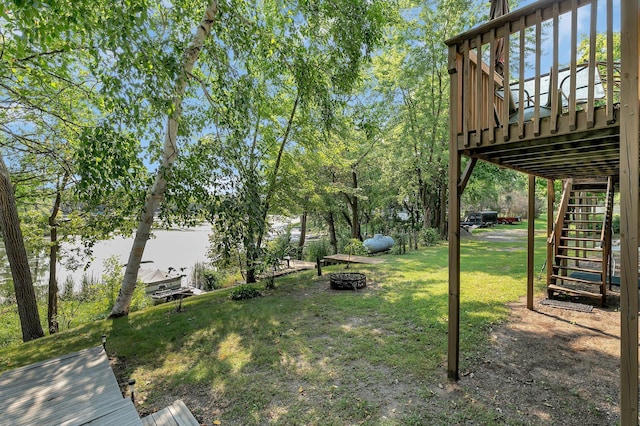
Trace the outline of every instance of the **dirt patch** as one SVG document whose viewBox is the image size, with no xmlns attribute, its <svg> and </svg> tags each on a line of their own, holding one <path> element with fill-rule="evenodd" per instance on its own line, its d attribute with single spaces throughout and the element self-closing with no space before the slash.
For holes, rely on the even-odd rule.
<svg viewBox="0 0 640 426">
<path fill-rule="evenodd" d="M 490 231 L 486 230 L 478 231 L 467 235 L 461 234 L 461 237 L 483 241 L 504 242 L 526 241 L 527 233 L 527 229 L 515 228 L 517 229 L 510 229 L 501 227 L 499 228 L 492 228 Z"/>
<path fill-rule="evenodd" d="M 619 416 L 619 400 L 620 314 L 618 310 L 619 299 L 613 293 L 608 301 L 609 308 L 596 307 L 589 313 L 557 308 L 536 303 L 534 311 L 527 310 L 524 301 L 510 305 L 511 313 L 508 322 L 491 332 L 492 347 L 485 357 L 474 362 L 463 372 L 459 385 L 472 400 L 496 410 L 506 424 L 608 425 L 618 424 Z"/>
<path fill-rule="evenodd" d="M 482 359 L 469 360 L 457 386 L 471 402 L 495 410 L 500 422 L 505 424 L 548 425 L 613 425 L 619 423 L 620 361 L 620 326 L 619 295 L 615 286 L 608 292 L 607 307 L 598 307 L 598 300 L 573 298 L 565 300 L 594 306 L 591 312 L 583 312 L 540 304 L 544 295 L 538 295 L 532 311 L 527 309 L 524 300 L 509 305 L 511 312 L 506 323 L 490 331 L 492 346 Z M 486 241 L 526 241 L 527 229 L 497 229 L 470 237 Z"/>
</svg>

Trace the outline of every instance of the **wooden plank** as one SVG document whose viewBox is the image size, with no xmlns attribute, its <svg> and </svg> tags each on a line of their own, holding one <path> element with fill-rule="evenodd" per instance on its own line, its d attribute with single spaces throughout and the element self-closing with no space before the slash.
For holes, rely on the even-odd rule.
<svg viewBox="0 0 640 426">
<path fill-rule="evenodd" d="M 459 193 L 463 193 L 478 160 L 475 158 L 471 158 L 467 164 L 465 169 L 460 179 L 459 188 Z"/>
<path fill-rule="evenodd" d="M 559 7 L 557 3 L 554 3 L 552 11 L 553 11 L 552 25 L 553 29 L 553 51 L 552 55 L 553 59 L 551 72 L 550 75 L 551 83 L 550 87 L 554 88 L 558 87 L 559 55 Z M 550 94 L 551 98 L 551 102 L 550 107 L 551 111 L 550 124 L 550 133 L 554 134 L 557 130 L 557 122 L 558 112 L 561 108 L 558 94 L 558 90 L 552 90 Z"/>
<path fill-rule="evenodd" d="M 551 276 L 553 272 L 555 239 L 554 236 L 554 214 L 555 196 L 554 181 L 550 179 L 547 182 L 547 244 L 546 265 L 547 285 L 551 284 Z"/>
<path fill-rule="evenodd" d="M 448 275 L 449 281 L 448 316 L 447 376 L 449 381 L 457 381 L 459 377 L 459 320 L 460 268 L 460 203 L 459 180 L 461 164 L 461 156 L 457 148 L 457 135 L 451 122 L 455 112 L 451 111 L 450 116 L 449 151 L 449 179 L 448 183 L 449 201 L 448 235 L 449 247 L 448 255 L 449 261 Z M 505 90 L 505 114 L 507 118 L 503 128 L 508 128 L 508 90 Z M 508 56 L 509 47 L 508 37 L 505 37 L 505 66 L 508 71 Z M 450 83 L 450 99 L 455 99 L 457 92 L 456 86 Z M 505 70 L 505 81 L 508 81 L 508 72 Z M 454 108 L 455 104 L 451 103 L 450 108 Z"/>
<path fill-rule="evenodd" d="M 533 122 L 534 128 L 533 132 L 535 136 L 539 136 L 540 132 L 540 109 L 541 105 L 540 98 L 541 88 L 540 84 L 541 68 L 541 43 L 542 45 L 541 27 L 542 23 L 541 10 L 537 10 L 536 13 L 535 38 L 535 88 L 534 115 Z"/>
<path fill-rule="evenodd" d="M 121 398 L 117 403 L 112 406 L 110 410 L 103 410 L 104 414 L 100 415 L 85 423 L 81 417 L 80 420 L 81 424 L 91 426 L 109 426 L 116 425 L 121 426 L 134 425 L 138 426 L 143 424 L 139 417 L 137 412 L 132 402 L 129 398 Z M 78 419 L 73 419 L 75 420 L 65 423 L 61 423 L 61 426 L 69 425 L 69 426 L 78 424 Z"/>
<path fill-rule="evenodd" d="M 614 51 L 613 38 L 613 0 L 606 0 L 606 10 L 607 18 L 606 16 L 607 25 L 606 23 L 607 31 L 607 55 L 606 59 L 607 63 L 606 68 L 607 94 L 607 102 L 606 106 L 607 116 L 607 121 L 611 123 L 614 119 L 614 79 L 615 81 L 614 72 L 614 59 L 613 55 Z"/>
<path fill-rule="evenodd" d="M 621 264 L 620 306 L 621 310 L 621 354 L 620 365 L 621 397 L 620 420 L 622 426 L 638 425 L 638 262 L 639 202 L 639 139 L 640 127 L 639 120 L 640 114 L 638 77 L 640 70 L 637 59 L 640 55 L 640 48 L 638 41 L 640 34 L 638 18 L 639 8 L 638 3 L 629 1 L 620 3 L 621 19 L 621 57 L 620 166 L 621 252 L 620 256 Z"/>
<path fill-rule="evenodd" d="M 597 26 L 596 28 L 597 20 L 597 0 L 592 0 L 591 9 L 589 51 L 589 56 L 588 79 L 589 83 L 588 87 L 587 106 L 587 127 L 592 128 L 594 125 L 594 110 L 595 106 L 594 102 L 595 84 L 595 73 L 597 65 L 596 62 L 596 44 Z"/>
<path fill-rule="evenodd" d="M 0 406 L 0 418 L 3 424 L 50 424 L 54 425 L 75 424 L 141 424 L 135 408 L 129 399 L 123 399 L 116 379 L 109 365 L 109 361 L 101 346 L 77 352 L 30 365 L 0 375 L 0 395 L 3 402 Z"/>
<path fill-rule="evenodd" d="M 611 122 L 607 122 L 606 117 L 607 111 L 603 108 L 597 108 L 595 111 L 595 125 L 592 129 L 587 128 L 586 115 L 586 111 L 577 111 L 576 118 L 575 129 L 570 130 L 569 115 L 562 115 L 557 118 L 557 129 L 553 132 L 551 131 L 550 120 L 551 117 L 542 117 L 540 120 L 540 136 L 536 137 L 533 133 L 532 122 L 525 122 L 525 135 L 521 140 L 528 140 L 535 141 L 539 144 L 544 144 L 554 139 L 562 140 L 561 136 L 568 136 L 574 140 L 578 136 L 589 138 L 600 136 L 606 136 L 612 134 L 618 134 L 620 125 L 619 120 L 614 120 Z M 472 149 L 479 149 L 474 147 L 469 148 L 462 143 L 462 134 L 458 143 L 459 150 Z M 506 144 L 518 142 L 503 138 L 497 140 L 495 144 Z M 509 126 L 504 126 L 503 130 L 508 133 L 508 127 L 518 128 L 516 123 Z M 490 145 L 487 138 L 482 143 L 483 147 Z"/>
<path fill-rule="evenodd" d="M 28 377 L 18 378 L 13 382 L 6 382 L 1 386 L 2 392 L 2 399 L 6 404 L 0 407 L 0 414 L 9 407 L 37 408 L 42 404 L 54 404 L 57 398 L 63 398 L 68 395 L 93 393 L 99 385 L 99 392 L 106 395 L 111 394 L 121 397 L 120 390 L 107 362 L 103 364 L 95 366 L 90 369 L 72 369 L 56 368 L 55 364 L 42 367 L 54 373 L 53 378 L 48 371 L 40 377 Z M 47 408 L 43 405 L 42 409 Z"/>
<path fill-rule="evenodd" d="M 493 28 L 499 28 L 502 30 L 496 36 L 503 36 L 504 24 L 510 21 L 514 23 L 513 32 L 520 31 L 520 18 L 525 16 L 525 24 L 529 25 L 533 21 L 532 17 L 539 8 L 542 12 L 542 17 L 544 21 L 552 18 L 552 7 L 557 4 L 560 9 L 560 14 L 571 12 L 571 6 L 568 1 L 548 0 L 539 0 L 539 1 L 531 3 L 523 7 L 519 7 L 508 14 L 487 22 L 486 24 L 479 25 L 468 31 L 446 40 L 445 45 L 450 46 L 461 43 L 466 39 L 475 39 L 476 34 L 483 34 L 482 43 L 488 42 L 488 33 Z M 578 7 L 590 4 L 592 0 L 578 0 Z"/>
<path fill-rule="evenodd" d="M 534 272 L 535 230 L 535 175 L 529 175 L 528 191 L 529 195 L 528 205 L 528 215 L 527 219 L 528 223 L 527 264 L 527 307 L 529 310 L 533 310 Z"/>
<path fill-rule="evenodd" d="M 153 413 L 146 416 L 141 419 L 143 426 L 163 426 L 155 421 L 155 416 L 158 412 L 154 413 Z"/>
<path fill-rule="evenodd" d="M 156 425 L 161 426 L 178 426 L 177 422 L 174 418 L 169 408 L 170 407 L 165 407 L 165 408 L 157 412 L 152 415 Z"/>
<path fill-rule="evenodd" d="M 526 108 L 524 86 L 525 74 L 525 54 L 524 47 L 526 44 L 526 30 L 524 22 L 525 18 L 523 15 L 520 19 L 520 42 L 519 46 L 520 50 L 519 61 L 519 74 L 518 78 L 519 82 L 518 113 L 518 118 L 517 122 L 518 130 L 518 136 L 521 140 L 524 136 L 524 112 Z"/>
<path fill-rule="evenodd" d="M 507 22 L 504 29 L 505 33 L 503 37 L 504 43 L 503 53 L 504 61 L 503 68 L 504 78 L 503 82 L 504 92 L 504 104 L 502 122 L 502 127 L 503 141 L 510 141 L 510 127 L 509 123 L 510 117 L 510 109 L 509 107 L 513 101 L 512 100 L 511 91 L 509 90 L 510 74 L 510 37 L 511 31 L 509 22 Z"/>
<path fill-rule="evenodd" d="M 352 255 L 339 253 L 339 254 L 325 256 L 324 259 L 326 263 L 348 263 L 371 264 L 378 264 L 387 261 L 383 258 L 377 257 L 369 257 Z"/>
<path fill-rule="evenodd" d="M 460 162 L 461 158 L 457 151 L 450 151 L 449 160 L 449 219 L 448 230 L 449 252 L 449 286 L 448 309 L 448 379 L 451 381 L 457 381 L 459 377 L 459 325 L 460 317 L 459 313 L 460 301 L 460 196 L 458 179 L 460 171 Z"/>
<path fill-rule="evenodd" d="M 565 287 L 558 285 L 549 285 L 548 288 L 550 290 L 563 292 L 568 293 L 572 293 L 578 295 L 590 297 L 595 298 L 601 298 L 601 295 L 598 293 L 590 292 L 582 290 L 574 289 Z M 567 277 L 562 277 L 563 279 Z"/>
<path fill-rule="evenodd" d="M 576 105 L 576 77 L 577 65 L 576 61 L 577 51 L 578 14 L 578 0 L 571 0 L 571 33 L 570 38 L 571 42 L 570 73 L 569 81 L 570 79 L 569 100 L 568 110 L 569 120 L 569 127 L 571 131 L 575 130 L 577 128 L 576 119 L 576 114 L 577 110 Z"/>
<path fill-rule="evenodd" d="M 482 138 L 483 96 L 483 89 L 482 50 L 482 44 L 477 43 L 476 62 L 475 66 L 476 70 L 475 107 L 475 122 L 474 126 L 475 130 L 475 143 L 478 147 L 482 142 Z"/>
<path fill-rule="evenodd" d="M 200 424 L 193 415 L 187 407 L 182 400 L 176 400 L 172 406 L 167 407 L 171 413 L 173 417 L 176 422 L 177 426 L 199 426 Z"/>
<path fill-rule="evenodd" d="M 463 110 L 463 118 L 462 129 L 465 147 L 470 145 L 469 135 L 471 115 L 471 95 L 470 90 L 471 80 L 470 76 L 471 72 L 471 64 L 469 50 L 469 43 L 467 40 L 463 45 L 463 59 L 464 57 L 462 75 L 462 99 L 461 106 Z"/>
<path fill-rule="evenodd" d="M 496 85 L 495 79 L 490 77 L 496 75 L 495 66 L 496 59 L 495 54 L 495 46 L 496 42 L 495 35 L 495 29 L 490 34 L 490 41 L 489 45 L 490 53 L 489 74 L 490 78 L 488 78 L 489 82 L 487 102 L 486 108 L 494 109 L 494 114 L 498 115 L 498 113 L 493 102 L 496 96 Z M 495 142 L 496 134 L 496 128 L 499 123 L 493 123 L 494 119 L 492 114 L 490 114 L 489 123 L 489 143 L 492 144 Z M 507 108 L 507 105 L 503 105 L 503 108 Z M 479 143 L 483 143 L 481 139 Z"/>
</svg>

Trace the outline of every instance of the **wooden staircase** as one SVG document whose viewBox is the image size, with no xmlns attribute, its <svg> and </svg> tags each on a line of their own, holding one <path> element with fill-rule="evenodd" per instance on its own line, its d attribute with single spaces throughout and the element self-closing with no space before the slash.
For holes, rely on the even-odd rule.
<svg viewBox="0 0 640 426">
<path fill-rule="evenodd" d="M 552 266 L 548 271 L 547 287 L 549 299 L 557 293 L 597 298 L 603 306 L 606 302 L 607 278 L 610 277 L 611 229 L 614 190 L 611 178 L 591 178 L 589 179 L 566 179 L 565 185 L 553 232 L 548 242 L 552 246 L 553 260 Z"/>
</svg>

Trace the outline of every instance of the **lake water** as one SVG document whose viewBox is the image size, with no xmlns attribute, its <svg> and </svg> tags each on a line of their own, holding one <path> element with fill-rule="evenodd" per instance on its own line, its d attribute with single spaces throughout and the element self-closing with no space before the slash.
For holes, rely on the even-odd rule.
<svg viewBox="0 0 640 426">
<path fill-rule="evenodd" d="M 148 240 L 144 251 L 142 268 L 166 271 L 171 267 L 175 269 L 186 268 L 182 273 L 187 276 L 183 279 L 183 286 L 191 283 L 191 270 L 195 263 L 207 261 L 208 239 L 211 232 L 211 225 L 203 225 L 193 228 L 186 229 L 156 230 L 152 234 L 156 237 Z M 93 248 L 93 259 L 82 261 L 79 269 L 75 271 L 68 271 L 62 266 L 58 268 L 58 281 L 61 288 L 69 276 L 74 282 L 77 290 L 80 286 L 83 276 L 97 280 L 102 276 L 104 260 L 116 255 L 122 265 L 127 262 L 133 241 L 133 237 L 129 238 L 118 237 L 111 240 L 98 242 Z M 45 285 L 48 281 L 48 258 L 40 260 L 38 267 L 39 271 L 37 278 L 38 283 Z M 4 246 L 0 242 L 0 280 L 4 280 L 9 276 L 8 263 L 4 251 Z M 85 271 L 82 267 L 89 265 Z M 36 269 L 33 264 L 32 270 Z"/>
</svg>

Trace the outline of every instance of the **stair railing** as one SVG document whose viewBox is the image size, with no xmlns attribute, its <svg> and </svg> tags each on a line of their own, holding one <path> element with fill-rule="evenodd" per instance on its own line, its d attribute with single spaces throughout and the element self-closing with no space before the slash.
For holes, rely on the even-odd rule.
<svg viewBox="0 0 640 426">
<path fill-rule="evenodd" d="M 606 295 L 606 284 L 608 280 L 610 288 L 613 273 L 610 269 L 611 264 L 610 259 L 612 249 L 611 245 L 612 225 L 613 208 L 614 200 L 614 191 L 612 178 L 609 176 L 607 183 L 607 192 L 605 205 L 605 209 L 602 228 L 600 237 L 602 250 L 602 281 L 604 285 L 602 290 Z"/>
<path fill-rule="evenodd" d="M 564 226 L 564 222 L 568 207 L 573 180 L 569 178 L 565 180 L 561 201 L 558 210 L 553 231 L 548 240 L 548 244 L 552 246 L 553 260 L 558 254 L 558 248 L 560 245 L 560 240 Z M 548 273 L 548 280 L 547 285 L 551 284 L 550 279 L 554 264 L 549 258 L 547 263 Z"/>
</svg>

